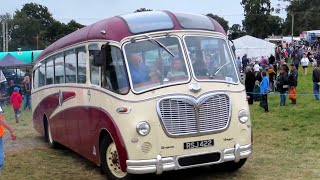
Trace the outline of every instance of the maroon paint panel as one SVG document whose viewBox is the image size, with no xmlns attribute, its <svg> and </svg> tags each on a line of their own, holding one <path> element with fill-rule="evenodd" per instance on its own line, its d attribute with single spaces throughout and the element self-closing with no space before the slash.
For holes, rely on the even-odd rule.
<svg viewBox="0 0 320 180">
<path fill-rule="evenodd" d="M 62 101 L 64 102 L 75 97 L 76 97 L 76 96 L 75 92 L 63 92 L 62 95 Z"/>
<path fill-rule="evenodd" d="M 226 35 L 226 33 L 222 26 L 214 19 L 210 17 L 209 17 L 213 23 L 217 32 L 224 33 L 222 34 Z"/>
<path fill-rule="evenodd" d="M 103 39 L 107 40 L 120 41 L 124 38 L 131 35 L 126 24 L 121 18 L 117 17 L 110 17 L 112 18 L 105 19 L 97 22 L 93 24 L 80 29 L 60 39 L 54 43 L 52 44 L 41 53 L 37 58 L 36 63 L 40 60 L 52 53 L 64 47 L 65 47 L 82 42 L 90 40 L 94 40 Z M 104 30 L 106 32 L 105 34 L 100 32 Z"/>
<path fill-rule="evenodd" d="M 49 95 L 42 100 L 37 106 L 34 110 L 33 115 L 34 127 L 36 131 L 43 135 L 44 135 L 44 131 L 43 120 L 44 114 L 48 118 L 51 116 L 54 111 L 59 105 L 59 92 Z M 63 102 L 64 102 L 76 96 L 75 92 L 63 92 Z"/>
<path fill-rule="evenodd" d="M 124 38 L 132 35 L 129 30 L 128 26 L 124 20 L 118 17 L 112 17 L 97 22 L 91 25 L 87 26 L 72 33 L 60 39 L 52 44 L 41 53 L 37 58 L 36 63 L 40 60 L 56 51 L 68 46 L 82 42 L 93 40 L 110 40 L 120 42 Z M 174 14 L 168 11 L 163 11 L 169 15 L 175 26 L 174 29 L 177 30 L 184 29 L 180 25 L 177 19 Z M 226 34 L 221 25 L 216 21 L 210 18 L 216 28 L 216 31 Z M 106 33 L 101 33 L 104 31 Z"/>
<path fill-rule="evenodd" d="M 124 172 L 126 172 L 127 165 L 126 164 L 126 160 L 128 160 L 128 156 L 126 147 L 122 136 L 116 124 L 112 118 L 110 114 L 102 109 L 98 110 L 99 109 L 94 109 L 96 110 L 91 113 L 100 113 L 100 116 L 101 120 L 99 125 L 99 129 L 107 129 L 108 131 L 111 135 L 116 145 L 120 161 L 121 170 Z"/>
<path fill-rule="evenodd" d="M 105 129 L 109 132 L 115 143 L 118 151 L 122 171 L 126 172 L 126 161 L 128 158 L 128 156 L 125 144 L 121 134 L 116 124 L 110 115 L 105 111 L 99 108 L 93 107 L 80 106 L 66 109 L 60 112 L 53 117 L 49 120 L 52 131 L 52 136 L 54 140 L 68 147 L 94 163 L 100 164 L 99 141 L 99 134 L 102 129 Z M 58 99 L 53 100 L 57 93 L 46 97 L 36 109 L 34 114 L 35 128 L 43 135 L 43 127 L 41 130 L 41 126 L 43 126 L 42 119 L 45 108 L 49 102 L 58 101 Z M 97 148 L 96 149 L 96 157 L 93 153 L 93 147 Z M 46 111 L 51 115 L 53 112 Z M 57 103 L 53 103 L 57 106 L 60 105 Z M 70 95 L 72 94 L 70 91 Z M 49 109 L 52 110 L 53 108 Z"/>
<path fill-rule="evenodd" d="M 171 19 L 174 24 L 174 30 L 178 30 L 183 29 L 180 24 L 178 20 L 174 14 L 172 12 L 168 11 L 164 11 Z"/>
<path fill-rule="evenodd" d="M 44 131 L 43 120 L 44 114 L 48 118 L 52 115 L 53 111 L 59 106 L 59 92 L 49 95 L 42 100 L 37 106 L 34 110 L 33 117 L 34 124 L 34 128 L 41 134 L 44 135 Z"/>
<path fill-rule="evenodd" d="M 121 134 L 116 124 L 112 118 L 107 112 L 95 107 L 74 107 L 63 111 L 64 117 L 73 117 L 73 119 L 77 119 L 78 123 L 74 120 L 66 119 L 68 127 L 74 128 L 72 134 L 69 133 L 69 147 L 77 152 L 84 157 L 97 164 L 100 164 L 99 142 L 100 130 L 105 129 L 109 132 L 115 143 L 117 148 L 120 160 L 121 169 L 125 172 L 126 170 L 126 161 L 128 157 L 127 151 Z M 75 143 L 80 143 L 76 140 L 80 137 L 81 141 L 81 146 Z M 96 149 L 96 156 L 93 155 L 93 147 L 97 148 Z M 74 132 L 74 131 L 78 125 L 79 133 Z M 78 148 L 81 147 L 81 149 Z"/>
</svg>

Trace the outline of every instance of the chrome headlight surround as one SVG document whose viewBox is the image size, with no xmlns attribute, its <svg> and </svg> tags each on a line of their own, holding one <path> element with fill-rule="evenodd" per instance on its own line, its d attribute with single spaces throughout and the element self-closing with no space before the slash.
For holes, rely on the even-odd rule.
<svg viewBox="0 0 320 180">
<path fill-rule="evenodd" d="M 149 125 L 150 124 L 144 121 L 142 121 L 138 123 L 136 127 L 136 130 L 139 135 L 144 136 L 148 135 L 151 129 L 151 126 Z"/>
<path fill-rule="evenodd" d="M 241 123 L 246 123 L 249 119 L 249 112 L 247 110 L 243 109 L 241 109 L 238 113 L 238 118 Z"/>
</svg>

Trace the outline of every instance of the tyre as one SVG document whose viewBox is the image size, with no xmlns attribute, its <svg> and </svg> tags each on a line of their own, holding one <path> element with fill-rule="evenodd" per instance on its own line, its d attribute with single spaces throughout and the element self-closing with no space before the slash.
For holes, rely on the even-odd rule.
<svg viewBox="0 0 320 180">
<path fill-rule="evenodd" d="M 45 132 L 45 137 L 46 143 L 47 141 L 50 147 L 55 149 L 56 147 L 57 149 L 57 144 L 53 139 L 52 137 L 50 125 L 48 121 L 47 120 L 47 119 L 44 120 Z"/>
<path fill-rule="evenodd" d="M 132 175 L 122 171 L 120 167 L 120 163 L 115 143 L 114 143 L 110 137 L 105 136 L 100 143 L 100 149 L 101 167 L 101 171 L 106 174 L 108 180 L 128 180 L 132 179 Z"/>
<path fill-rule="evenodd" d="M 224 172 L 232 172 L 236 171 L 242 167 L 245 163 L 247 159 L 245 158 L 246 159 L 242 159 L 238 162 L 237 163 L 233 161 L 225 162 L 220 164 L 216 164 L 211 166 L 214 170 Z"/>
</svg>

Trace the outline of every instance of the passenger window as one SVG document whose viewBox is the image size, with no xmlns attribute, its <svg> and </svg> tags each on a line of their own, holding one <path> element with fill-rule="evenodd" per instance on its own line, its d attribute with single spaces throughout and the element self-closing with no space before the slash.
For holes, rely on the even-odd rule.
<svg viewBox="0 0 320 180">
<path fill-rule="evenodd" d="M 88 46 L 89 50 L 89 54 L 90 70 L 90 80 L 91 84 L 98 85 L 100 85 L 100 69 L 99 67 L 94 65 L 94 51 L 91 50 L 99 50 L 99 48 L 98 44 L 91 44 Z"/>
<path fill-rule="evenodd" d="M 35 89 L 39 87 L 39 66 L 38 68 L 34 70 L 33 75 L 33 86 Z"/>
<path fill-rule="evenodd" d="M 61 52 L 60 54 L 56 55 L 55 58 L 55 84 L 59 84 L 64 83 L 65 72 L 64 71 L 64 60 Z"/>
<path fill-rule="evenodd" d="M 38 75 L 39 78 L 39 82 L 38 80 L 39 86 L 38 87 L 44 86 L 46 81 L 45 65 L 44 63 L 43 63 L 42 62 L 39 68 L 38 67 L 39 71 L 39 77 Z"/>
<path fill-rule="evenodd" d="M 70 51 L 65 52 L 65 71 L 66 83 L 76 83 L 77 67 L 77 58 L 75 53 L 74 50 L 70 50 Z"/>
<path fill-rule="evenodd" d="M 54 80 L 54 66 L 53 62 L 54 62 L 52 58 L 50 58 L 46 60 L 46 85 L 49 85 L 55 83 L 53 82 Z"/>
<path fill-rule="evenodd" d="M 77 82 L 81 84 L 85 84 L 86 82 L 86 53 L 85 48 L 79 48 L 75 51 L 77 51 L 78 69 L 77 74 Z"/>
<path fill-rule="evenodd" d="M 102 68 L 102 87 L 114 92 L 121 94 L 126 94 L 129 92 L 129 88 L 128 77 L 126 71 L 126 69 L 123 56 L 121 51 L 119 48 L 112 46 L 111 49 L 111 57 L 107 57 L 107 61 L 105 65 Z"/>
</svg>

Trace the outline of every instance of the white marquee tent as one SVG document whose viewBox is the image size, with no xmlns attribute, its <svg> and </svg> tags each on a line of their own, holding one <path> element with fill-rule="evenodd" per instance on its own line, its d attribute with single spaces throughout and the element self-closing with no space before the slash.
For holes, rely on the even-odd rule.
<svg viewBox="0 0 320 180">
<path fill-rule="evenodd" d="M 275 51 L 276 45 L 274 44 L 261 39 L 256 38 L 248 35 L 247 35 L 234 40 L 233 41 L 234 45 L 236 49 L 236 56 L 242 58 L 242 57 L 245 53 L 249 59 L 256 60 L 260 60 L 262 55 L 263 56 L 266 57 L 270 57 L 271 54 L 275 55 Z"/>
</svg>

